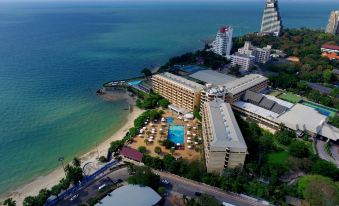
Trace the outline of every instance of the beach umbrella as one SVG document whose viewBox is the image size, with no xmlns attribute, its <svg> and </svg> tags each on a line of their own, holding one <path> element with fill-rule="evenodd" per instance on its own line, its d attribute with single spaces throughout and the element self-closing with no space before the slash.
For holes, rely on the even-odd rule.
<svg viewBox="0 0 339 206">
<path fill-rule="evenodd" d="M 191 137 L 188 137 L 188 140 L 191 140 Z"/>
<path fill-rule="evenodd" d="M 152 131 L 155 131 L 157 129 L 153 128 L 152 127 Z"/>
<path fill-rule="evenodd" d="M 148 139 L 149 143 L 150 142 L 154 141 L 152 139 Z"/>
<path fill-rule="evenodd" d="M 160 131 L 163 131 L 162 127 L 161 129 L 160 127 Z"/>
<path fill-rule="evenodd" d="M 187 140 L 187 143 L 191 143 L 192 141 L 191 140 Z"/>
<path fill-rule="evenodd" d="M 194 130 L 198 129 L 196 128 L 198 127 L 193 127 Z"/>
<path fill-rule="evenodd" d="M 190 127 L 190 124 L 185 125 L 188 127 Z"/>
<path fill-rule="evenodd" d="M 198 145 L 198 142 L 194 142 L 195 145 Z"/>
<path fill-rule="evenodd" d="M 187 131 L 187 135 L 190 135 L 192 133 L 189 131 Z"/>
<path fill-rule="evenodd" d="M 143 130 L 146 130 L 147 128 L 148 127 L 143 127 Z"/>
<path fill-rule="evenodd" d="M 144 122 L 145 125 L 149 124 L 147 123 L 149 122 Z"/>
<path fill-rule="evenodd" d="M 166 121 L 164 117 L 162 117 L 161 121 L 164 122 Z"/>
<path fill-rule="evenodd" d="M 202 140 L 202 138 L 200 137 L 197 139 Z"/>
<path fill-rule="evenodd" d="M 185 119 L 184 118 L 184 122 L 187 122 L 189 120 Z"/>
<path fill-rule="evenodd" d="M 155 134 L 155 131 L 150 132 L 153 134 Z"/>
<path fill-rule="evenodd" d="M 140 134 L 139 133 L 139 137 L 142 137 L 144 135 Z"/>
<path fill-rule="evenodd" d="M 175 144 L 178 146 L 180 146 L 180 143 Z"/>
<path fill-rule="evenodd" d="M 183 119 L 182 116 L 178 116 L 178 119 L 181 120 Z"/>
<path fill-rule="evenodd" d="M 195 132 L 194 134 L 193 132 L 193 136 L 196 136 Z"/>
<path fill-rule="evenodd" d="M 155 136 L 150 136 L 151 139 L 155 138 L 153 137 Z"/>
<path fill-rule="evenodd" d="M 188 145 L 188 149 L 191 149 L 193 147 L 190 145 Z"/>
</svg>

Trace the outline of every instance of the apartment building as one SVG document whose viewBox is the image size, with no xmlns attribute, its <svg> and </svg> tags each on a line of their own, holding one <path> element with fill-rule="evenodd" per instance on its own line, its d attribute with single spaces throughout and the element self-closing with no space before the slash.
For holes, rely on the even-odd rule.
<svg viewBox="0 0 339 206">
<path fill-rule="evenodd" d="M 212 43 L 212 51 L 215 53 L 225 57 L 229 57 L 232 47 L 233 28 L 229 26 L 223 26 L 225 27 L 221 27 L 218 32 L 215 39 Z"/>
<path fill-rule="evenodd" d="M 251 55 L 242 54 L 238 52 L 237 52 L 231 56 L 231 65 L 234 66 L 240 66 L 240 69 L 246 71 L 248 71 L 253 65 L 255 61 L 255 56 Z"/>
<path fill-rule="evenodd" d="M 326 28 L 326 33 L 335 34 L 333 35 L 339 34 L 339 10 L 335 11 L 332 11 L 329 18 L 327 27 Z"/>
<path fill-rule="evenodd" d="M 282 30 L 282 23 L 279 10 L 278 4 L 278 0 L 266 0 L 265 7 L 262 20 L 261 29 L 261 33 L 265 33 L 272 34 L 276 36 L 279 36 Z"/>
<path fill-rule="evenodd" d="M 243 47 L 238 49 L 238 53 L 249 56 L 254 56 L 255 58 L 255 62 L 264 64 L 268 62 L 270 60 L 271 50 L 272 47 L 269 45 L 265 46 L 267 47 L 260 48 L 253 46 L 250 41 L 246 41 Z"/>
<path fill-rule="evenodd" d="M 203 86 L 197 83 L 176 75 L 167 72 L 160 74 L 154 75 L 152 78 L 152 87 L 153 91 L 159 94 L 170 101 L 174 105 L 177 107 L 182 108 L 188 111 L 194 111 L 194 107 L 199 107 L 201 91 L 203 88 Z"/>
<path fill-rule="evenodd" d="M 202 128 L 204 144 L 204 151 L 206 167 L 208 172 L 216 173 L 221 174 L 225 168 L 229 168 L 242 167 L 244 163 L 247 153 L 247 146 L 245 142 L 232 110 L 230 104 L 226 103 L 221 99 L 217 99 L 210 102 L 205 102 L 202 113 Z"/>
</svg>

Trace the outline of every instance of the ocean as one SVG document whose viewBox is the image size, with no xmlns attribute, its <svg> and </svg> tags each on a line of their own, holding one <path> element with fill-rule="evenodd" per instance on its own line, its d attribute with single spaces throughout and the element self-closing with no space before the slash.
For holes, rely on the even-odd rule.
<svg viewBox="0 0 339 206">
<path fill-rule="evenodd" d="M 124 101 L 108 102 L 95 95 L 95 91 L 105 82 L 116 79 L 127 78 L 139 75 L 142 68 L 150 66 L 159 66 L 172 56 L 203 47 L 202 40 L 213 39 L 219 26 L 226 24 L 232 25 L 235 30 L 235 36 L 259 30 L 262 14 L 264 1 L 252 2 L 235 2 L 203 3 L 156 3 L 70 2 L 10 3 L 0 2 L 0 156 L 1 160 L 0 173 L 0 194 L 4 194 L 37 177 L 46 174 L 59 166 L 58 157 L 63 156 L 67 161 L 84 153 L 113 134 L 125 122 L 128 112 L 124 109 L 129 105 Z M 290 3 L 280 0 L 280 8 L 284 26 L 291 27 L 325 28 L 330 10 L 339 9 L 339 2 L 319 3 Z"/>
</svg>

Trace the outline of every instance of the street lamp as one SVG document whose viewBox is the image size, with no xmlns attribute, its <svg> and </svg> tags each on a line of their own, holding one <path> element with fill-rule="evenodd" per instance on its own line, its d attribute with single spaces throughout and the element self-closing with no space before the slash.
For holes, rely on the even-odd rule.
<svg viewBox="0 0 339 206">
<path fill-rule="evenodd" d="M 59 156 L 58 161 L 61 162 L 64 172 L 66 178 L 66 173 L 64 165 L 64 157 L 60 157 Z"/>
</svg>

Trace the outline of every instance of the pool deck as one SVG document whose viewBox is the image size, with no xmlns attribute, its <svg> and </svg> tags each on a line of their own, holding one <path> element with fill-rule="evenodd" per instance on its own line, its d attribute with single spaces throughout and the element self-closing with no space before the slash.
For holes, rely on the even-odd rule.
<svg viewBox="0 0 339 206">
<path fill-rule="evenodd" d="M 166 149 L 159 141 L 167 139 L 168 131 L 168 124 L 164 123 L 159 120 L 157 123 L 151 123 L 155 126 L 152 127 L 150 123 L 146 125 L 147 130 L 142 137 L 136 136 L 134 139 L 133 143 L 128 146 L 133 147 L 131 148 L 137 149 L 141 146 L 145 146 L 147 149 L 147 153 L 152 156 L 157 157 L 163 157 L 166 153 L 170 155 L 170 149 Z M 174 125 L 181 125 L 185 126 L 184 129 L 185 133 L 184 142 L 184 149 L 180 150 L 175 150 L 173 155 L 177 158 L 181 157 L 185 159 L 192 160 L 201 160 L 201 152 L 202 144 L 200 144 L 194 149 L 188 149 L 188 143 L 186 142 L 188 137 L 187 135 L 187 131 L 190 130 L 198 136 L 200 132 L 198 130 L 193 130 L 193 126 L 194 127 L 198 128 L 196 120 L 190 120 L 186 122 L 177 118 L 178 115 L 173 113 L 172 111 L 166 110 L 163 117 L 174 117 Z M 153 151 L 158 145 L 161 149 L 163 153 L 159 155 Z M 146 143 L 145 140 L 149 136 L 154 136 L 154 142 L 151 143 L 149 142 Z M 156 128 L 156 133 L 152 135 L 150 132 L 152 128 Z M 163 133 L 159 132 L 162 127 L 163 129 Z M 190 124 L 190 129 L 185 125 Z"/>
</svg>

